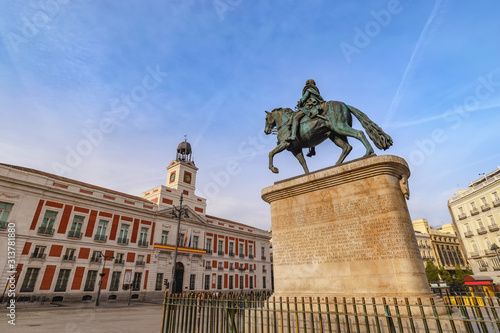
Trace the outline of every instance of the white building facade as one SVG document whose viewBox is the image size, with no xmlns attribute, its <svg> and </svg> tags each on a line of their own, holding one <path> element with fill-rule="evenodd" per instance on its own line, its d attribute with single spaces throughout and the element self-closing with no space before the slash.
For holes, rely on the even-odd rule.
<svg viewBox="0 0 500 333">
<path fill-rule="evenodd" d="M 493 278 L 494 283 L 500 283 L 500 267 L 499 252 L 492 249 L 493 244 L 500 247 L 500 231 L 499 227 L 500 219 L 500 168 L 487 175 L 469 184 L 469 189 L 459 191 L 457 196 L 453 197 L 448 201 L 448 205 L 456 230 L 457 230 L 475 276 L 476 275 Z"/>
<path fill-rule="evenodd" d="M 20 300 L 70 301 L 95 300 L 100 283 L 100 301 L 133 299 L 150 300 L 162 298 L 165 290 L 164 279 L 172 280 L 175 246 L 178 241 L 178 256 L 175 264 L 176 292 L 223 291 L 258 291 L 271 289 L 269 232 L 233 221 L 206 215 L 206 199 L 195 196 L 196 168 L 190 157 L 191 151 L 188 142 L 179 145 L 177 158 L 167 168 L 167 183 L 147 191 L 138 197 L 24 167 L 0 164 L 0 248 L 8 249 L 8 227 L 15 226 L 15 266 L 8 256 L 0 256 L 2 291 L 12 271 L 16 272 L 16 297 Z M 180 238 L 176 238 L 181 193 L 183 197 L 183 209 L 181 216 Z"/>
</svg>

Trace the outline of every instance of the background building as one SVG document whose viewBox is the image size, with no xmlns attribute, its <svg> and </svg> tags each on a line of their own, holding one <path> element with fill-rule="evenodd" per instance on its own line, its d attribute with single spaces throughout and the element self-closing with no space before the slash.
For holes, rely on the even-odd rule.
<svg viewBox="0 0 500 333">
<path fill-rule="evenodd" d="M 469 189 L 458 191 L 458 195 L 449 199 L 448 204 L 449 209 L 453 222 L 462 242 L 473 271 L 475 275 L 493 278 L 493 282 L 500 283 L 500 261 L 498 255 L 495 250 L 491 250 L 493 245 L 500 246 L 500 233 L 498 225 L 500 218 L 500 168 L 494 171 L 469 184 Z"/>
<path fill-rule="evenodd" d="M 236 291 L 265 290 L 271 287 L 269 232 L 233 221 L 206 215 L 206 200 L 195 195 L 197 169 L 191 158 L 191 147 L 186 141 L 179 145 L 176 158 L 167 168 L 167 183 L 143 193 L 142 198 L 24 167 L 0 164 L 0 248 L 7 249 L 8 224 L 15 225 L 15 264 L 11 269 L 17 271 L 17 295 L 21 300 L 41 298 L 54 301 L 83 300 L 95 300 L 102 272 L 101 301 L 127 298 L 150 299 L 162 298 L 165 288 L 164 279 L 171 281 L 174 264 L 177 284 L 176 292 L 187 291 Z M 7 281 L 11 263 L 6 256 L 0 256 L 1 282 Z M 176 238 L 179 213 L 181 218 L 180 238 Z M 179 212 L 178 207 L 181 194 L 183 195 L 183 211 Z M 174 263 L 174 253 L 176 242 L 179 246 L 177 259 Z"/>
<path fill-rule="evenodd" d="M 413 224 L 421 256 L 425 267 L 427 261 L 432 261 L 436 267 L 443 267 L 453 275 L 455 272 L 456 265 L 459 265 L 463 269 L 467 269 L 468 265 L 462 250 L 461 245 L 452 224 L 445 224 L 438 228 L 431 227 L 426 219 L 418 219 L 413 220 Z"/>
</svg>

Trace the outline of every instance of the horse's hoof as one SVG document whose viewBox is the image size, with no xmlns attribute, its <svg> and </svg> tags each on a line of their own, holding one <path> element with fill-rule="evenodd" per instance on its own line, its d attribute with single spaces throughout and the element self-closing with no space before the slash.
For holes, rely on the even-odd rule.
<svg viewBox="0 0 500 333">
<path fill-rule="evenodd" d="M 275 167 L 273 167 L 269 169 L 274 173 L 279 173 L 279 169 Z"/>
</svg>

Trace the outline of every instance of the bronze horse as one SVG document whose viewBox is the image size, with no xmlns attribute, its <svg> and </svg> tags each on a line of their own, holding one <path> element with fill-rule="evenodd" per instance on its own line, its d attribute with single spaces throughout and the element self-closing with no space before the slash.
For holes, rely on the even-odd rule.
<svg viewBox="0 0 500 333">
<path fill-rule="evenodd" d="M 302 152 L 302 148 L 312 148 L 329 138 L 338 146 L 342 148 L 342 152 L 336 164 L 337 165 L 341 164 L 352 149 L 352 146 L 348 143 L 347 136 L 353 137 L 361 141 L 366 149 L 365 157 L 374 153 L 374 151 L 363 132 L 364 131 L 352 129 L 352 117 L 351 113 L 358 119 L 372 141 L 373 141 L 377 148 L 385 150 L 389 148 L 393 143 L 391 137 L 359 110 L 342 102 L 336 101 L 323 102 L 322 109 L 327 111 L 323 115 L 327 120 L 322 119 L 318 117 L 313 118 L 303 117 L 300 122 L 299 130 L 297 132 L 297 140 L 287 141 L 291 133 L 291 118 L 295 112 L 288 108 L 277 108 L 270 112 L 267 111 L 265 128 L 264 133 L 271 134 L 274 127 L 277 127 L 277 136 L 278 140 L 277 147 L 272 150 L 269 154 L 269 168 L 274 173 L 278 173 L 279 169 L 273 166 L 273 159 L 274 155 L 281 152 L 285 149 L 291 151 L 301 164 L 306 174 L 309 173 L 307 165 Z"/>
</svg>

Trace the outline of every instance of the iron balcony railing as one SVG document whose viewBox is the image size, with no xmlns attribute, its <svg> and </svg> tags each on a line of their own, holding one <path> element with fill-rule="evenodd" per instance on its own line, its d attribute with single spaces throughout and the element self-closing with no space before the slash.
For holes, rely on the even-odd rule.
<svg viewBox="0 0 500 333">
<path fill-rule="evenodd" d="M 230 250 L 229 255 L 230 257 L 234 257 L 235 255 L 235 253 L 231 251 Z"/>
<path fill-rule="evenodd" d="M 498 231 L 499 229 L 498 225 L 496 224 L 492 224 L 488 226 L 489 231 L 491 232 Z"/>
<path fill-rule="evenodd" d="M 117 244 L 126 245 L 128 244 L 129 240 L 126 238 L 118 238 L 117 240 Z"/>
<path fill-rule="evenodd" d="M 245 257 L 244 253 L 241 253 L 240 251 L 239 256 L 240 258 L 244 258 Z"/>
<path fill-rule="evenodd" d="M 484 212 L 490 210 L 491 206 L 490 208 L 489 204 L 485 204 L 481 206 L 481 210 Z"/>
<path fill-rule="evenodd" d="M 205 266 L 205 269 L 209 270 L 213 268 L 212 267 L 211 263 L 209 263 L 207 262 Z"/>
<path fill-rule="evenodd" d="M 475 215 L 479 214 L 479 210 L 476 208 L 472 208 L 470 212 L 471 216 L 475 216 Z"/>
<path fill-rule="evenodd" d="M 500 206 L 500 199 L 497 199 L 492 202 L 492 203 L 494 207 L 496 207 Z"/>
<path fill-rule="evenodd" d="M 245 271 L 246 270 L 244 266 L 240 265 L 238 268 L 239 271 Z"/>
<path fill-rule="evenodd" d="M 65 261 L 75 261 L 76 259 L 77 258 L 73 255 L 64 255 L 62 260 Z"/>
<path fill-rule="evenodd" d="M 68 238 L 79 239 L 83 238 L 82 237 L 82 233 L 78 231 L 76 231 L 72 230 L 74 231 L 69 231 L 68 236 Z"/>
<path fill-rule="evenodd" d="M 207 249 L 206 252 L 208 254 L 212 254 L 213 253 L 211 249 Z"/>
<path fill-rule="evenodd" d="M 473 236 L 473 232 L 470 230 L 469 230 L 465 232 L 464 235 L 466 238 L 472 237 Z"/>
<path fill-rule="evenodd" d="M 100 257 L 91 257 L 90 259 L 90 263 L 100 263 L 102 262 L 102 258 Z"/>
<path fill-rule="evenodd" d="M 232 271 L 234 271 L 234 266 L 230 265 L 232 266 L 229 266 L 229 270 Z"/>
<path fill-rule="evenodd" d="M 48 227 L 39 227 L 38 232 L 38 234 L 43 235 L 47 235 L 52 236 L 54 233 L 54 228 Z"/>
<path fill-rule="evenodd" d="M 39 259 L 44 260 L 46 258 L 46 254 L 40 253 L 32 253 L 30 257 L 32 259 Z"/>
<path fill-rule="evenodd" d="M 148 247 L 148 242 L 144 240 L 140 240 L 138 243 L 138 246 L 141 247 Z"/>
<path fill-rule="evenodd" d="M 220 250 L 219 249 L 218 254 L 219 256 L 223 256 L 224 255 L 224 251 Z"/>
<path fill-rule="evenodd" d="M 459 220 L 462 220 L 467 218 L 467 215 L 464 213 L 458 215 Z"/>
<path fill-rule="evenodd" d="M 222 270 L 220 271 L 224 270 L 223 266 L 218 266 L 218 270 Z"/>
<path fill-rule="evenodd" d="M 250 254 L 248 255 L 249 259 L 253 259 L 254 258 L 253 254 Z"/>
<path fill-rule="evenodd" d="M 266 256 L 261 256 L 261 260 L 266 260 Z"/>
<path fill-rule="evenodd" d="M 98 234 L 97 233 L 94 237 L 94 241 L 99 242 L 106 242 L 107 240 L 107 236 L 103 234 L 102 235 Z"/>
<path fill-rule="evenodd" d="M 122 265 L 124 264 L 124 260 L 122 259 L 116 259 L 115 258 L 114 263 L 118 265 Z"/>
<path fill-rule="evenodd" d="M 145 262 L 143 261 L 136 261 L 136 266 L 145 266 Z"/>
<path fill-rule="evenodd" d="M 487 232 L 486 228 L 482 227 L 480 228 L 478 228 L 477 231 L 478 235 L 486 234 Z"/>
</svg>

